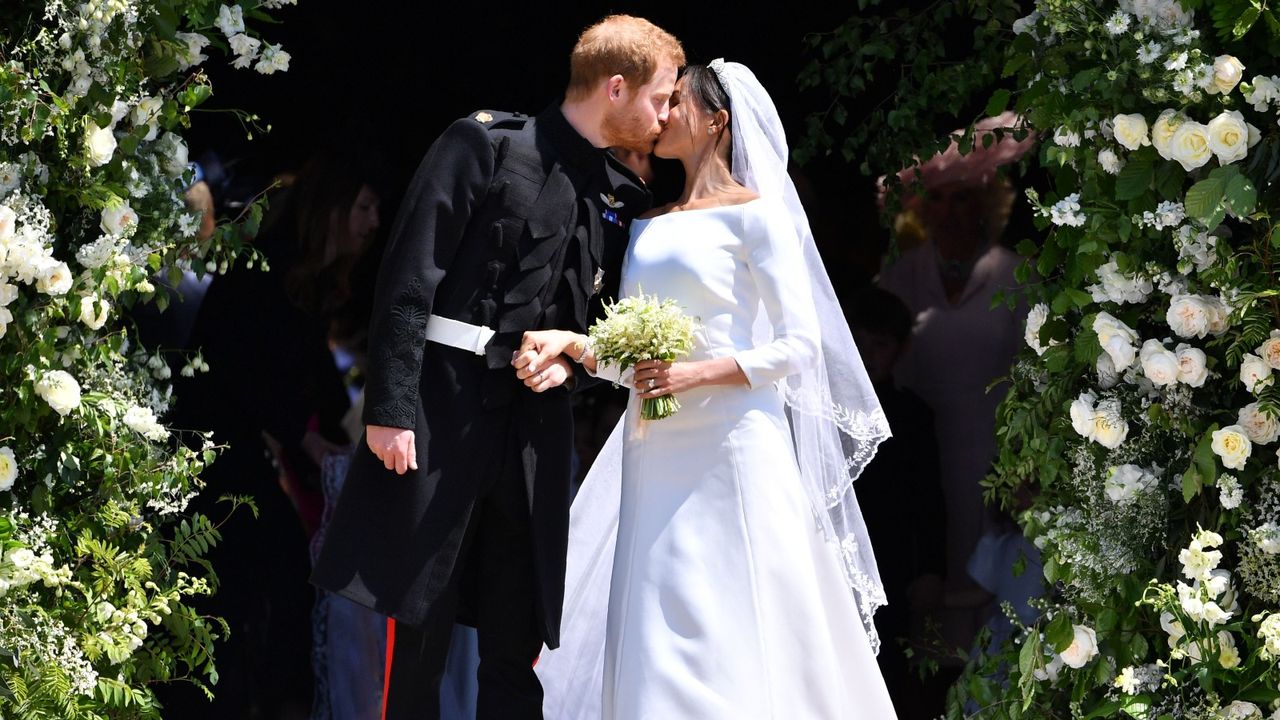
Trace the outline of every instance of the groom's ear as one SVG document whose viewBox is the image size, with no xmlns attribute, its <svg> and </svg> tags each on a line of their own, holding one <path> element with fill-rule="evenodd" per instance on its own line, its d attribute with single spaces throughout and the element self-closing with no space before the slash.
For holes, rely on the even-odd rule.
<svg viewBox="0 0 1280 720">
<path fill-rule="evenodd" d="M 615 74 L 606 80 L 606 87 L 607 97 L 612 101 L 620 100 L 622 98 L 623 88 L 625 84 L 625 78 L 620 74 Z"/>
</svg>

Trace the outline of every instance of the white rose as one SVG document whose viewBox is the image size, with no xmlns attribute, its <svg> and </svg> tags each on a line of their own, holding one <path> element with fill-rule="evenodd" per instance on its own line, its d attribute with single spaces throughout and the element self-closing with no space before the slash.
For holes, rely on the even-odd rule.
<svg viewBox="0 0 1280 720">
<path fill-rule="evenodd" d="M 142 140 L 147 141 L 154 140 L 159 130 L 159 119 L 163 104 L 162 98 L 144 97 L 132 111 L 131 120 L 135 127 L 148 126 L 148 132 Z"/>
<path fill-rule="evenodd" d="M 81 398 L 81 389 L 75 378 L 65 371 L 56 370 L 45 373 L 35 385 L 35 390 L 38 396 L 44 400 L 60 415 L 64 416 L 79 407 Z"/>
<path fill-rule="evenodd" d="M 1096 362 L 1096 369 L 1100 387 L 1105 390 L 1113 387 L 1119 383 L 1120 377 L 1109 355 L 1104 353 L 1100 354 Z"/>
<path fill-rule="evenodd" d="M 1170 145 L 1170 151 L 1172 158 L 1181 164 L 1184 169 L 1189 172 L 1205 165 L 1213 155 L 1211 147 L 1208 128 L 1203 124 L 1189 120 L 1182 123 L 1173 134 Z"/>
<path fill-rule="evenodd" d="M 1180 337 L 1189 338 L 1203 338 L 1210 333 L 1216 310 L 1204 296 L 1194 295 L 1176 295 L 1171 298 L 1170 307 L 1166 314 L 1166 320 L 1173 332 Z"/>
<path fill-rule="evenodd" d="M 1123 169 L 1125 162 L 1110 148 L 1105 148 L 1100 150 L 1097 157 L 1099 164 L 1106 173 L 1114 175 L 1119 173 Z"/>
<path fill-rule="evenodd" d="M 1252 451 L 1252 443 L 1241 425 L 1230 425 L 1212 433 L 1212 451 L 1220 457 L 1225 468 L 1239 470 L 1243 469 Z"/>
<path fill-rule="evenodd" d="M 1091 660 L 1098 655 L 1098 650 L 1095 630 L 1086 626 L 1073 625 L 1074 636 L 1071 645 L 1060 654 L 1064 663 L 1075 669 L 1080 669 Z"/>
<path fill-rule="evenodd" d="M 91 329 L 96 331 L 104 325 L 109 315 L 111 307 L 109 302 L 94 295 L 81 297 L 79 318 L 81 322 Z"/>
<path fill-rule="evenodd" d="M 1256 353 L 1273 369 L 1280 370 L 1280 330 L 1272 330 L 1268 340 L 1264 341 L 1262 345 L 1257 348 Z"/>
<path fill-rule="evenodd" d="M 1256 394 L 1273 382 L 1272 369 L 1262 358 L 1252 354 L 1245 354 L 1240 367 L 1240 380 L 1249 391 Z"/>
<path fill-rule="evenodd" d="M 1094 428 L 1095 407 L 1096 397 L 1091 393 L 1083 393 L 1078 399 L 1073 402 L 1070 408 L 1070 416 L 1073 427 L 1077 433 L 1086 438 L 1092 439 Z"/>
<path fill-rule="evenodd" d="M 1234 56 L 1222 55 L 1216 58 L 1213 67 L 1213 84 L 1207 89 L 1210 94 L 1227 94 L 1237 86 L 1241 80 L 1243 71 L 1245 66 Z"/>
<path fill-rule="evenodd" d="M 16 479 L 18 472 L 18 466 L 14 453 L 10 447 L 0 447 L 0 491 L 9 491 L 12 487 Z"/>
<path fill-rule="evenodd" d="M 1175 354 L 1164 347 L 1159 341 L 1152 339 L 1147 341 L 1143 344 L 1140 354 L 1141 367 L 1146 378 L 1158 387 L 1172 385 L 1177 383 L 1180 369 L 1178 358 Z"/>
<path fill-rule="evenodd" d="M 1172 152 L 1172 143 L 1174 135 L 1181 124 L 1186 121 L 1184 116 L 1172 109 L 1165 109 L 1157 118 L 1152 125 L 1150 130 L 1151 142 L 1163 159 L 1170 160 L 1174 159 Z"/>
<path fill-rule="evenodd" d="M 1026 321 L 1025 340 L 1029 346 L 1039 355 L 1043 355 L 1048 348 L 1040 344 L 1040 332 L 1048 317 L 1049 308 L 1046 304 L 1040 303 L 1031 308 Z M 1049 346 L 1060 344 L 1057 340 L 1051 340 Z"/>
<path fill-rule="evenodd" d="M 1224 333 L 1228 328 L 1228 323 L 1231 310 L 1231 306 L 1221 297 L 1203 296 L 1209 310 L 1209 325 L 1208 330 L 1211 335 L 1218 336 Z"/>
<path fill-rule="evenodd" d="M 136 227 L 138 220 L 138 216 L 127 201 L 121 201 L 102 209 L 100 227 L 105 232 L 117 235 L 129 235 Z"/>
<path fill-rule="evenodd" d="M 38 290 L 49 295 L 63 295 L 72 287 L 72 275 L 68 265 L 64 262 L 45 260 L 41 264 L 37 271 L 36 284 Z"/>
<path fill-rule="evenodd" d="M 1222 112 L 1207 125 L 1210 149 L 1222 165 L 1230 164 L 1246 157 L 1248 153 L 1250 133 L 1248 126 L 1240 112 L 1236 111 Z"/>
<path fill-rule="evenodd" d="M 218 28 L 229 38 L 239 33 L 243 33 L 244 29 L 243 11 L 241 7 L 237 5 L 223 5 L 220 9 L 215 23 Z"/>
<path fill-rule="evenodd" d="M 1119 401 L 1115 399 L 1108 399 L 1100 402 L 1095 409 L 1092 439 L 1108 449 L 1115 449 L 1124 442 L 1129 431 L 1128 422 L 1123 418 Z"/>
<path fill-rule="evenodd" d="M 182 138 L 172 132 L 166 132 L 155 146 L 157 154 L 160 156 L 163 168 L 170 177 L 179 178 L 187 171 L 189 164 L 189 157 L 188 148 Z"/>
<path fill-rule="evenodd" d="M 1178 381 L 1193 387 L 1202 387 L 1207 378 L 1208 373 L 1205 353 L 1201 350 L 1185 344 L 1179 344 L 1176 348 L 1175 353 L 1178 363 Z"/>
<path fill-rule="evenodd" d="M 1115 140 L 1121 145 L 1130 150 L 1137 150 L 1141 147 L 1151 144 L 1148 123 L 1141 114 L 1119 114 L 1113 120 L 1113 129 Z"/>
<path fill-rule="evenodd" d="M 1138 339 L 1137 333 L 1122 322 L 1105 312 L 1101 312 L 1096 315 L 1092 328 L 1097 334 L 1099 343 L 1105 352 L 1110 356 L 1116 370 L 1122 372 L 1132 365 L 1137 355 L 1137 349 L 1135 345 Z"/>
<path fill-rule="evenodd" d="M 86 125 L 85 144 L 88 155 L 89 163 L 92 167 L 98 167 L 109 163 L 116 149 L 117 143 L 111 128 L 100 128 L 92 121 L 88 121 Z"/>
<path fill-rule="evenodd" d="M 1238 416 L 1238 425 L 1243 428 L 1252 443 L 1266 445 L 1280 439 L 1280 422 L 1276 418 L 1261 411 L 1259 403 L 1253 402 L 1240 409 Z"/>
</svg>

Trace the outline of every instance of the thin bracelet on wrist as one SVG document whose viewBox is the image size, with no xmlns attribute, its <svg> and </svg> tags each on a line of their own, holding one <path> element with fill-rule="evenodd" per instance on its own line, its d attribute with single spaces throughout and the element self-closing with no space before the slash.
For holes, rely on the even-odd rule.
<svg viewBox="0 0 1280 720">
<path fill-rule="evenodd" d="M 591 351 L 591 343 L 589 338 L 582 342 L 582 349 L 575 362 L 581 365 L 586 357 Z"/>
</svg>

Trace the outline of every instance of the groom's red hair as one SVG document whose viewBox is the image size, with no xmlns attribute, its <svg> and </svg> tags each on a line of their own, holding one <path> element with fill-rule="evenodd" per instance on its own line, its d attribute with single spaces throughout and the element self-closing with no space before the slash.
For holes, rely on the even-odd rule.
<svg viewBox="0 0 1280 720">
<path fill-rule="evenodd" d="M 685 64 L 685 55 L 681 44 L 674 36 L 645 19 L 627 15 L 612 15 L 583 30 L 570 56 L 570 80 L 565 95 L 570 99 L 580 99 L 590 94 L 600 82 L 614 75 L 620 75 L 630 84 L 638 86 L 648 83 L 661 63 L 667 61 L 674 63 L 678 69 Z"/>
</svg>

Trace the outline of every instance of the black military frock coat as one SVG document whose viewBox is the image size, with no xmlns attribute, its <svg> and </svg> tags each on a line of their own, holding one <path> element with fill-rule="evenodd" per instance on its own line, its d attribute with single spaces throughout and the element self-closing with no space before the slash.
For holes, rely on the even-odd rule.
<svg viewBox="0 0 1280 720">
<path fill-rule="evenodd" d="M 563 388 L 536 395 L 521 384 L 509 364 L 525 330 L 553 328 L 584 330 L 589 323 L 593 296 L 616 292 L 630 219 L 647 209 L 651 198 L 641 182 L 622 164 L 581 137 L 554 105 L 534 118 L 484 111 L 454 122 L 431 147 L 410 185 L 380 270 L 373 317 L 364 421 L 369 424 L 415 429 L 418 469 L 400 477 L 385 468 L 363 441 L 358 446 L 312 579 L 316 584 L 404 622 L 420 625 L 453 573 L 473 504 L 482 491 L 482 469 L 495 453 L 508 453 L 505 470 L 522 474 L 528 494 L 540 624 L 548 646 L 557 647 L 563 596 L 571 476 L 572 424 L 569 392 Z M 424 340 L 430 313 L 497 330 L 483 356 Z M 511 427 L 507 438 L 495 436 L 494 427 Z"/>
</svg>

